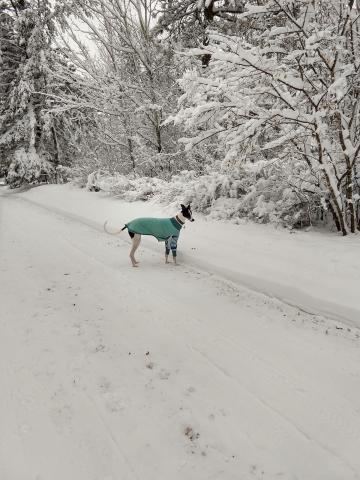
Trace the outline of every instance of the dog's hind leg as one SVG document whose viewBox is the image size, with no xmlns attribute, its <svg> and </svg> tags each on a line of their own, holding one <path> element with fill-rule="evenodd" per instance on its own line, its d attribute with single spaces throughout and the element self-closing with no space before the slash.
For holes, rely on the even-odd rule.
<svg viewBox="0 0 360 480">
<path fill-rule="evenodd" d="M 132 245 L 130 253 L 130 257 L 131 261 L 133 267 L 137 267 L 139 262 L 135 259 L 135 253 L 140 244 L 141 240 L 141 235 L 139 234 L 134 234 L 133 238 L 132 239 Z"/>
</svg>

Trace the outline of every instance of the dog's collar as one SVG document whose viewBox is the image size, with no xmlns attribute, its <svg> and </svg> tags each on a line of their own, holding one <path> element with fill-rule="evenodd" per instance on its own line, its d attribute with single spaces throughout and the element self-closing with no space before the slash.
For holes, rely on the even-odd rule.
<svg viewBox="0 0 360 480">
<path fill-rule="evenodd" d="M 175 217 L 175 219 L 182 227 L 184 225 L 184 221 L 183 223 L 178 216 L 177 214 Z"/>
</svg>

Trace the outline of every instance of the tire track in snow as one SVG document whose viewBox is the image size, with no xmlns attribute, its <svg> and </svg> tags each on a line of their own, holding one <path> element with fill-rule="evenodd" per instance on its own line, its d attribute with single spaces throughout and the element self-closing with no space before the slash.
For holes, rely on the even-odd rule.
<svg viewBox="0 0 360 480">
<path fill-rule="evenodd" d="M 332 457 L 337 459 L 352 472 L 355 478 L 360 478 L 358 473 L 348 461 L 338 454 L 332 449 L 317 440 L 311 436 L 292 420 L 287 416 L 282 413 L 272 405 L 271 405 L 252 391 L 236 378 L 230 374 L 226 369 L 221 366 L 202 351 L 194 347 L 190 347 L 201 356 L 210 364 L 230 380 L 237 383 L 240 388 L 245 391 L 257 402 L 273 414 L 282 420 L 286 424 L 289 426 L 303 438 L 308 442 L 316 444 L 321 449 Z"/>
<path fill-rule="evenodd" d="M 86 397 L 88 401 L 93 407 L 97 415 L 101 421 L 106 432 L 120 456 L 135 479 L 140 480 L 140 478 L 135 469 L 134 465 L 126 454 L 124 450 L 120 445 L 110 426 L 108 424 L 104 417 L 102 412 L 95 399 L 93 398 L 86 392 Z"/>
</svg>

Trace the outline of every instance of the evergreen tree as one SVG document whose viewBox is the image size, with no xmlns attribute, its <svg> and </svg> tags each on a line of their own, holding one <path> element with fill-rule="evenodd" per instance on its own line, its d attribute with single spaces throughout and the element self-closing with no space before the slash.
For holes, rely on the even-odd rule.
<svg viewBox="0 0 360 480">
<path fill-rule="evenodd" d="M 0 3 L 0 176 L 6 174 L 10 163 L 11 152 L 15 147 L 17 139 L 15 135 L 11 135 L 11 130 L 13 119 L 10 110 L 10 96 L 15 84 L 16 73 L 25 55 L 25 46 L 19 42 L 16 33 L 16 20 L 26 5 L 24 2 L 16 1 L 14 2 L 2 1 Z"/>
<path fill-rule="evenodd" d="M 54 13 L 48 0 L 37 1 L 33 0 L 3 1 L 1 7 L 1 28 L 0 47 L 3 70 L 1 86 L 2 92 L 0 126 L 0 164 L 7 174 L 7 180 L 13 187 L 25 182 L 56 180 L 61 165 L 69 163 L 70 152 L 66 153 L 65 145 L 72 144 L 71 140 L 77 120 L 73 115 L 59 111 L 54 113 L 55 97 L 61 89 L 68 89 L 69 85 L 54 80 L 53 72 L 71 68 L 53 45 L 56 32 Z"/>
</svg>

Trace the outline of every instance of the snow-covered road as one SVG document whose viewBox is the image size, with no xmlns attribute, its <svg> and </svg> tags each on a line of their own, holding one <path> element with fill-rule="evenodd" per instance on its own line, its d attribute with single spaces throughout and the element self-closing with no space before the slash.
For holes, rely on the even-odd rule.
<svg viewBox="0 0 360 480">
<path fill-rule="evenodd" d="M 153 249 L 144 251 L 140 270 L 129 267 L 127 240 L 106 236 L 98 228 L 32 204 L 17 195 L 1 195 L 0 268 L 1 295 L 0 378 L 0 480 L 7 480 L 289 480 L 360 480 L 360 345 L 357 330 L 306 314 L 275 300 L 239 287 L 208 272 L 184 265 L 177 268 L 162 264 Z"/>
</svg>

